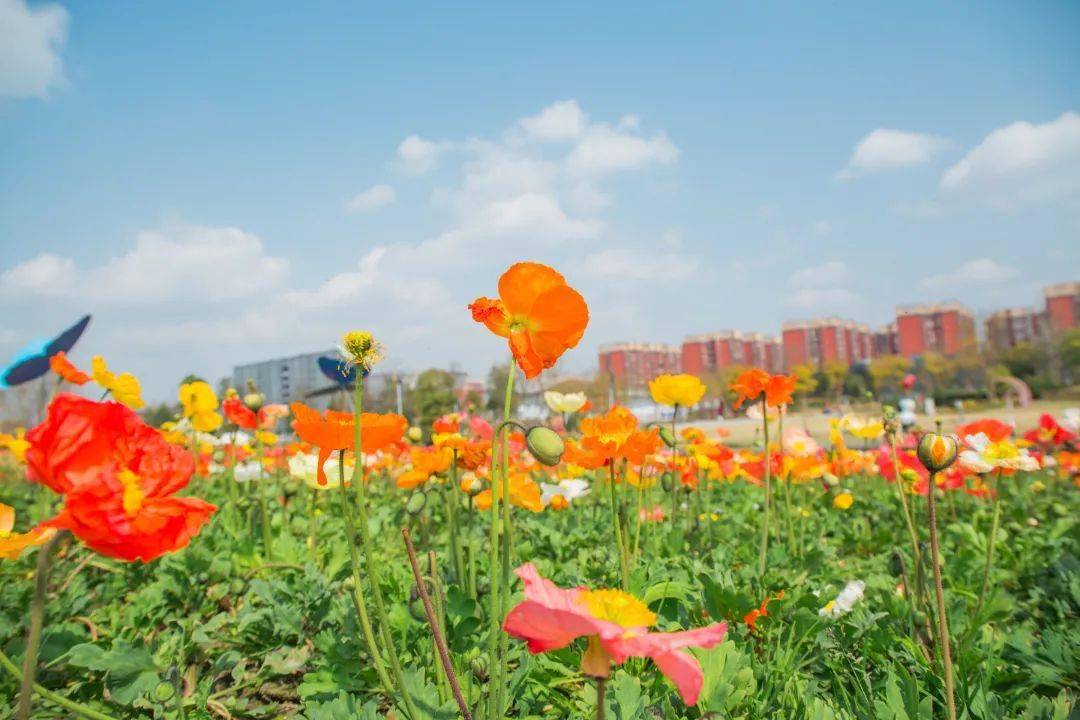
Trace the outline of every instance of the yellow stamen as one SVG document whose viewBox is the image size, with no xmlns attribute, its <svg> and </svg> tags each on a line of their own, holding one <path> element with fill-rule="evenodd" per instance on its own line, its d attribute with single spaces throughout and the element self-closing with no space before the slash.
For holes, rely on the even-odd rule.
<svg viewBox="0 0 1080 720">
<path fill-rule="evenodd" d="M 597 619 L 609 621 L 621 626 L 630 628 L 651 626 L 656 623 L 657 617 L 644 603 L 635 597 L 623 591 L 611 589 L 581 591 L 578 597 L 589 613 Z"/>
<path fill-rule="evenodd" d="M 118 477 L 123 485 L 123 497 L 122 502 L 125 512 L 132 517 L 136 515 L 141 508 L 144 498 L 144 494 L 140 486 L 140 479 L 135 473 L 126 468 L 120 471 Z"/>
</svg>

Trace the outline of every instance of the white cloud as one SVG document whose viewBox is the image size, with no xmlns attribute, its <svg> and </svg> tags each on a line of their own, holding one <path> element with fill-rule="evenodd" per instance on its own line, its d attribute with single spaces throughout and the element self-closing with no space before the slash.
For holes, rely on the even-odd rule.
<svg viewBox="0 0 1080 720">
<path fill-rule="evenodd" d="M 996 283 L 1012 279 L 1018 275 L 1017 269 L 1001 265 L 990 258 L 979 258 L 962 263 L 955 271 L 934 275 L 923 280 L 923 286 L 931 289 L 946 288 L 958 285 L 971 285 Z"/>
<path fill-rule="evenodd" d="M 649 281 L 669 281 L 685 280 L 696 274 L 697 263 L 694 258 L 675 252 L 659 253 L 637 249 L 620 247 L 607 249 L 588 255 L 584 260 L 584 269 L 592 275 L 623 279 Z"/>
<path fill-rule="evenodd" d="M 0 277 L 0 290 L 66 298 L 84 302 L 136 308 L 180 302 L 194 304 L 224 302 L 250 297 L 279 285 L 288 270 L 287 260 L 266 255 L 259 237 L 234 228 L 217 228 L 189 225 L 139 232 L 133 249 L 96 267 L 81 268 L 74 260 L 46 253 L 8 269 Z"/>
<path fill-rule="evenodd" d="M 64 295 L 74 278 L 76 270 L 75 264 L 70 258 L 63 258 L 51 253 L 42 253 L 34 258 L 4 271 L 0 276 L 0 292 L 7 294 L 24 293 L 47 296 Z"/>
<path fill-rule="evenodd" d="M 542 141 L 562 141 L 573 140 L 579 137 L 585 129 L 587 122 L 587 117 L 575 100 L 569 100 L 556 102 L 543 109 L 539 114 L 521 119 L 520 124 L 530 138 Z"/>
<path fill-rule="evenodd" d="M 392 203 L 396 197 L 395 188 L 384 184 L 378 184 L 353 197 L 347 204 L 347 209 L 353 212 L 369 212 Z"/>
<path fill-rule="evenodd" d="M 440 155 L 450 147 L 449 143 L 431 141 L 416 135 L 409 135 L 397 147 L 397 158 L 405 169 L 416 174 L 424 174 L 435 168 L 438 163 Z"/>
<path fill-rule="evenodd" d="M 932 135 L 885 128 L 880 128 L 872 131 L 857 143 L 845 168 L 836 173 L 836 179 L 849 180 L 861 174 L 889 169 L 915 166 L 927 163 L 935 153 L 949 146 L 949 140 Z"/>
<path fill-rule="evenodd" d="M 651 163 L 672 164 L 678 159 L 679 151 L 664 132 L 659 132 L 648 138 L 632 133 L 633 128 L 620 129 L 599 122 L 589 127 L 573 149 L 566 161 L 568 171 L 575 175 L 597 175 L 640 168 Z"/>
<path fill-rule="evenodd" d="M 0 98 L 47 97 L 49 90 L 63 82 L 63 71 L 60 52 L 66 40 L 69 15 L 61 5 L 47 4 L 29 7 L 25 0 L 0 0 Z"/>
<path fill-rule="evenodd" d="M 791 274 L 790 282 L 798 288 L 823 288 L 843 282 L 848 278 L 848 267 L 844 261 L 834 260 L 818 265 L 800 269 Z"/>
<path fill-rule="evenodd" d="M 994 130 L 944 173 L 941 179 L 942 190 L 951 193 L 968 191 L 982 196 L 1000 208 L 1012 208 L 1023 202 L 1080 194 L 1080 113 L 1067 111 L 1055 120 L 1041 124 L 1020 121 Z"/>
</svg>

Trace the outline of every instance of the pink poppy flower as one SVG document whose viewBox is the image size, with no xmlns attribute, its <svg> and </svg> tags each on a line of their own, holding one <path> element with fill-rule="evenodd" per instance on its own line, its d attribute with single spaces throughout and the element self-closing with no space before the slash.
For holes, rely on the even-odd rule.
<svg viewBox="0 0 1080 720">
<path fill-rule="evenodd" d="M 723 641 L 728 625 L 723 622 L 688 631 L 667 633 L 648 631 L 657 618 L 640 599 L 619 590 L 562 589 L 540 575 L 534 565 L 528 563 L 515 570 L 523 582 L 525 599 L 511 610 L 502 627 L 510 636 L 527 641 L 529 652 L 536 654 L 563 648 L 579 637 L 588 637 L 589 645 L 582 662 L 582 671 L 595 677 L 607 677 L 612 664 L 620 664 L 630 657 L 649 657 L 676 686 L 684 702 L 689 706 L 697 703 L 703 683 L 703 674 L 697 659 L 682 649 L 689 647 L 710 648 Z"/>
</svg>

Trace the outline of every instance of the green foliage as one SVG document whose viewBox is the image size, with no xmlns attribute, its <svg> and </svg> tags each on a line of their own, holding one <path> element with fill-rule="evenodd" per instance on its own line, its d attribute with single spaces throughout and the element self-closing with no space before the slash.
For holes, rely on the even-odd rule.
<svg viewBox="0 0 1080 720">
<path fill-rule="evenodd" d="M 429 369 L 419 375 L 412 395 L 416 410 L 415 422 L 426 432 L 438 417 L 457 409 L 457 401 L 454 391 L 454 377 L 449 372 L 438 369 Z"/>
<path fill-rule="evenodd" d="M 190 489 L 222 508 L 188 548 L 147 565 L 118 563 L 64 540 L 53 570 L 38 682 L 114 718 L 173 720 L 178 717 L 168 681 L 176 677 L 188 717 L 284 718 L 385 720 L 391 710 L 362 639 L 353 604 L 345 532 L 336 495 L 320 492 L 317 536 L 310 490 L 281 475 L 273 475 L 261 486 L 231 487 L 226 475 L 195 479 Z M 859 477 L 840 480 L 857 498 L 853 509 L 841 513 L 818 484 L 780 486 L 765 581 L 755 573 L 761 489 L 746 482 L 718 483 L 703 489 L 700 501 L 716 513 L 717 521 L 687 519 L 642 525 L 641 554 L 631 571 L 630 588 L 657 615 L 657 630 L 672 631 L 727 621 L 728 637 L 714 648 L 692 650 L 702 667 L 703 685 L 699 705 L 687 709 L 652 661 L 632 659 L 614 669 L 605 694 L 607 717 L 617 720 L 775 718 L 930 720 L 942 717 L 943 698 L 937 665 L 912 629 L 913 608 L 892 559 L 899 552 L 910 576 L 914 565 L 893 487 L 877 478 Z M 981 582 L 991 504 L 958 491 L 942 503 L 941 538 L 961 716 L 974 719 L 1065 720 L 1076 712 L 1080 670 L 1080 495 L 1068 480 L 1045 471 L 1011 476 L 1003 487 L 1001 527 L 988 597 L 978 614 L 974 604 Z M 487 598 L 473 599 L 453 575 L 447 523 L 448 485 L 433 485 L 423 516 L 406 516 L 402 495 L 387 476 L 375 476 L 369 486 L 370 527 L 382 569 L 389 624 L 422 720 L 459 716 L 434 655 L 429 626 L 409 612 L 411 577 L 397 530 L 411 523 L 422 554 L 433 549 L 440 565 L 440 606 L 451 657 L 469 704 L 479 706 L 486 686 L 480 668 L 487 640 Z M 611 552 L 610 498 L 596 491 L 563 512 L 536 514 L 515 510 L 515 563 L 530 560 L 559 586 L 616 587 L 620 576 Z M 507 718 L 595 718 L 596 686 L 579 672 L 584 640 L 550 653 L 530 656 L 521 642 L 510 640 L 511 705 Z M 35 552 L 0 564 L 0 648 L 17 663 L 21 660 Z M 21 527 L 41 519 L 40 489 L 9 475 L 0 480 L 0 501 L 15 506 Z M 818 611 L 854 578 L 866 583 L 865 597 L 846 616 L 825 618 Z M 253 496 L 261 491 L 270 502 L 274 561 L 262 559 Z M 486 548 L 487 517 L 461 506 L 462 541 Z M 0 697 L 13 698 L 18 685 L 0 669 Z M 743 618 L 771 598 L 752 631 Z M 478 553 L 481 589 L 489 578 L 486 553 Z M 644 492 L 644 502 L 668 501 L 655 487 Z M 915 512 L 925 520 L 924 499 L 912 496 Z M 66 716 L 42 702 L 41 717 Z M 791 539 L 784 493 L 791 492 Z M 1047 489 L 1031 492 L 1036 478 Z"/>
</svg>

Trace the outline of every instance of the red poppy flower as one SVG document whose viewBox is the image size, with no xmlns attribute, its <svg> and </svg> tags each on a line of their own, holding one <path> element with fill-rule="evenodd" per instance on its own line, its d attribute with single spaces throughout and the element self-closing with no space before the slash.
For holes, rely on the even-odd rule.
<svg viewBox="0 0 1080 720">
<path fill-rule="evenodd" d="M 145 424 L 132 410 L 115 402 L 96 402 L 67 394 L 58 396 L 50 406 L 46 420 L 27 434 L 31 445 L 27 453 L 31 477 L 66 495 L 60 514 L 42 525 L 71 531 L 87 545 L 103 555 L 127 561 L 140 560 L 146 562 L 183 547 L 194 537 L 216 508 L 200 499 L 172 497 L 174 493 L 186 486 L 194 470 L 194 460 L 188 452 L 167 442 L 159 431 Z"/>
<path fill-rule="evenodd" d="M 1053 446 L 1062 445 L 1069 441 L 1074 440 L 1076 436 L 1060 425 L 1052 415 L 1044 413 L 1040 418 L 1038 426 L 1024 434 L 1024 438 L 1030 442 L 1045 446 Z"/>
<path fill-rule="evenodd" d="M 289 410 L 285 405 L 277 404 L 268 404 L 259 409 L 257 413 L 246 406 L 239 396 L 233 396 L 226 399 L 221 406 L 228 420 L 240 428 L 250 430 L 260 429 L 269 430 L 273 428 L 277 421 L 289 415 Z"/>
<path fill-rule="evenodd" d="M 563 276 L 548 266 L 531 262 L 513 264 L 499 279 L 499 299 L 483 297 L 477 299 L 469 306 L 474 320 L 482 323 L 497 335 L 508 339 L 511 351 L 527 379 L 535 377 L 543 370 L 552 367 L 565 351 L 576 346 L 583 335 L 589 319 L 588 307 L 583 297 L 567 284 Z"/>
<path fill-rule="evenodd" d="M 49 358 L 50 369 L 57 375 L 66 381 L 79 386 L 83 385 L 90 381 L 90 376 L 75 366 L 68 358 L 64 351 L 60 351 Z"/>
<path fill-rule="evenodd" d="M 154 435 L 160 437 L 159 431 L 149 427 L 131 410 L 116 402 L 97 402 L 68 393 L 61 393 L 50 403 L 45 420 L 27 433 L 26 439 L 30 444 L 26 452 L 29 479 L 43 484 L 61 495 L 69 492 L 75 484 L 96 478 L 102 466 L 112 459 L 118 439 L 136 435 Z"/>
<path fill-rule="evenodd" d="M 957 428 L 956 433 L 959 438 L 962 439 L 982 433 L 992 442 L 999 442 L 1008 438 L 1012 433 L 1013 427 L 999 420 L 992 418 L 985 418 L 968 423 Z"/>
</svg>

